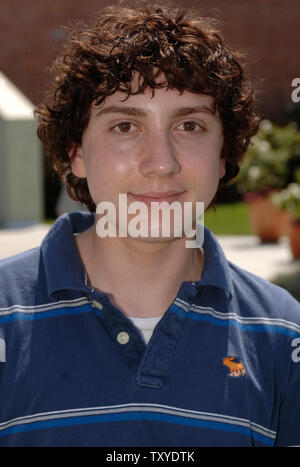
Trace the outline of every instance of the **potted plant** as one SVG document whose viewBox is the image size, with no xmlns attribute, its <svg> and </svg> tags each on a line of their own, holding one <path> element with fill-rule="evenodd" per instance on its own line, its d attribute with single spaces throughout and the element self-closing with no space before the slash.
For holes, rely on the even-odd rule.
<svg viewBox="0 0 300 467">
<path fill-rule="evenodd" d="M 280 237 L 286 233 L 286 229 L 288 216 L 285 211 L 280 211 L 272 202 L 270 197 L 273 193 L 286 187 L 289 181 L 293 176 L 290 162 L 296 154 L 300 153 L 300 133 L 295 124 L 289 124 L 284 127 L 280 127 L 267 120 L 263 120 L 260 125 L 258 134 L 252 139 L 252 143 L 248 150 L 244 161 L 241 167 L 237 182 L 238 191 L 242 194 L 245 201 L 249 203 L 250 223 L 255 234 L 259 237 L 262 242 L 277 242 Z"/>
<path fill-rule="evenodd" d="M 294 259 L 300 259 L 300 183 L 290 183 L 286 188 L 282 190 L 278 193 L 274 193 L 271 198 L 274 205 L 281 210 L 286 212 L 290 214 L 289 227 L 287 233 L 289 238 L 290 246 L 292 253 Z"/>
</svg>

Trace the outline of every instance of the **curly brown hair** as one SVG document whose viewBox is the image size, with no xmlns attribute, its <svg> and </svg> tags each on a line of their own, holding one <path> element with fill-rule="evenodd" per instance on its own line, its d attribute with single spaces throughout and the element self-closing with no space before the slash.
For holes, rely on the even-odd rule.
<svg viewBox="0 0 300 467">
<path fill-rule="evenodd" d="M 142 93 L 147 88 L 155 89 L 163 86 L 183 92 L 184 90 L 213 96 L 215 109 L 218 111 L 223 123 L 224 143 L 221 156 L 226 160 L 226 173 L 220 184 L 227 183 L 239 173 L 239 166 L 253 135 L 257 132 L 259 120 L 254 109 L 254 94 L 251 84 L 239 62 L 241 56 L 226 46 L 214 20 L 205 18 L 196 10 L 177 8 L 157 4 L 149 6 L 142 2 L 126 6 L 119 4 L 102 9 L 92 27 L 77 26 L 72 32 L 53 64 L 54 80 L 45 102 L 35 111 L 39 122 L 38 137 L 45 146 L 57 173 L 66 181 L 68 193 L 72 198 L 85 204 L 90 211 L 95 211 L 95 204 L 90 195 L 86 179 L 77 178 L 71 171 L 69 152 L 81 145 L 82 135 L 88 124 L 92 101 L 99 105 L 109 96 L 118 91 L 130 94 Z M 135 72 L 140 76 L 139 87 L 135 92 L 132 88 L 132 79 Z M 164 83 L 155 79 L 161 72 L 165 78 Z"/>
</svg>

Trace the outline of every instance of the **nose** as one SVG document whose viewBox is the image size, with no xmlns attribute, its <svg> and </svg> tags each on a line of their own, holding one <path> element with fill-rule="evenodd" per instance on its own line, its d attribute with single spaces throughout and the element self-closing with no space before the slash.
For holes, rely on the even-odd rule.
<svg viewBox="0 0 300 467">
<path fill-rule="evenodd" d="M 165 178 L 180 171 L 181 167 L 175 153 L 175 150 L 168 134 L 164 134 L 156 132 L 145 139 L 140 162 L 140 170 L 144 176 L 157 176 L 163 178 Z"/>
</svg>

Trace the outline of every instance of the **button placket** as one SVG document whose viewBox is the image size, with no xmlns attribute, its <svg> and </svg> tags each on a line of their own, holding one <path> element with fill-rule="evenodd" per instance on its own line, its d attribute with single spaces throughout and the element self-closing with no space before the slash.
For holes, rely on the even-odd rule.
<svg viewBox="0 0 300 467">
<path fill-rule="evenodd" d="M 121 345 L 125 345 L 129 342 L 130 338 L 129 334 L 127 332 L 123 331 L 122 331 L 117 334 L 117 340 Z"/>
<path fill-rule="evenodd" d="M 98 297 L 98 291 L 97 295 L 92 297 L 91 306 L 95 308 L 95 311 L 102 325 L 115 344 L 118 348 L 127 365 L 134 371 L 136 371 L 144 353 L 145 345 L 137 331 L 126 316 L 125 316 L 115 307 L 114 307 L 106 297 Z M 99 299 L 103 302 L 100 303 Z"/>
<path fill-rule="evenodd" d="M 136 383 L 140 386 L 159 389 L 163 384 L 163 378 L 167 371 L 171 357 L 175 348 L 177 339 L 181 332 L 183 323 L 186 315 L 180 316 L 176 314 L 169 309 L 158 324 L 154 334 L 151 339 L 147 347 L 139 368 L 136 379 Z"/>
</svg>

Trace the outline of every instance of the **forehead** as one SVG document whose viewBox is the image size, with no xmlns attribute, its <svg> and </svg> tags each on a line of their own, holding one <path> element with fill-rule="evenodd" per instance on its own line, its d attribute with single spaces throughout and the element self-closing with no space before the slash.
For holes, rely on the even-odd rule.
<svg viewBox="0 0 300 467">
<path fill-rule="evenodd" d="M 191 92 L 187 90 L 181 92 L 177 89 L 168 87 L 166 78 L 164 74 L 155 68 L 156 74 L 155 82 L 162 87 L 152 89 L 147 86 L 143 92 L 139 92 L 140 87 L 143 80 L 142 76 L 136 71 L 133 74 L 132 80 L 130 84 L 132 93 L 128 96 L 127 92 L 116 91 L 113 95 L 109 96 L 98 106 L 92 105 L 93 110 L 98 112 L 109 107 L 115 106 L 119 108 L 137 107 L 143 109 L 143 113 L 159 112 L 162 114 L 175 114 L 181 108 L 199 108 L 211 115 L 216 114 L 214 107 L 214 98 L 208 95 Z"/>
<path fill-rule="evenodd" d="M 179 92 L 179 90 L 164 87 L 152 90 L 147 87 L 143 93 L 128 96 L 125 92 L 117 91 L 105 99 L 100 105 L 96 105 L 94 101 L 92 108 L 92 113 L 98 113 L 105 109 L 113 107 L 124 109 L 131 107 L 135 107 L 140 109 L 145 113 L 158 112 L 166 114 L 172 114 L 181 109 L 185 109 L 192 108 L 209 115 L 214 115 L 214 100 L 212 96 L 194 93 L 186 90 Z"/>
</svg>

